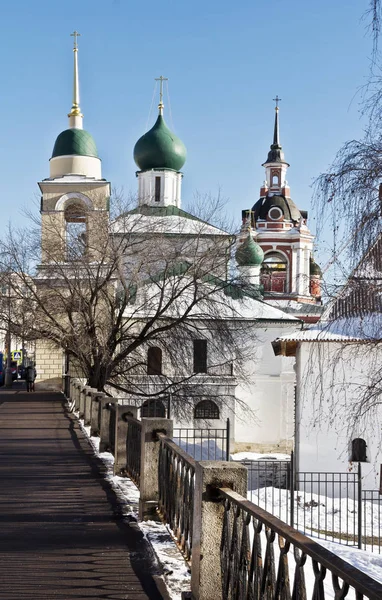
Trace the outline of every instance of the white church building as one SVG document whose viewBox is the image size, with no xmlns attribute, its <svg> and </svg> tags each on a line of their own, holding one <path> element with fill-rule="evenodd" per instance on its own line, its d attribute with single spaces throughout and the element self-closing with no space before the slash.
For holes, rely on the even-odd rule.
<svg viewBox="0 0 382 600">
<path fill-rule="evenodd" d="M 266 180 L 261 188 L 260 198 L 250 210 L 243 211 L 243 223 L 237 238 L 235 255 L 238 286 L 223 290 L 221 319 L 253 332 L 251 351 L 242 370 L 247 375 L 241 379 L 227 348 L 223 367 L 218 370 L 208 350 L 213 334 L 216 316 L 212 317 L 204 337 L 194 340 L 184 361 L 174 370 L 157 347 L 146 347 L 145 372 L 139 371 L 136 376 L 140 389 L 159 390 L 161 376 L 176 378 L 187 376 L 188 382 L 184 389 L 192 408 L 188 415 L 174 416 L 176 427 L 224 427 L 228 417 L 231 421 L 231 434 L 237 450 L 275 451 L 288 452 L 293 448 L 295 379 L 292 357 L 274 356 L 271 341 L 302 329 L 303 321 L 314 323 L 322 310 L 320 294 L 320 270 L 312 258 L 313 236 L 307 227 L 307 213 L 299 210 L 291 199 L 286 177 L 288 167 L 279 140 L 279 109 L 277 101 L 273 142 L 265 164 Z M 153 127 L 138 140 L 134 149 L 138 184 L 137 205 L 111 224 L 111 234 L 117 238 L 128 235 L 136 241 L 150 243 L 155 254 L 158 236 L 167 240 L 169 252 L 182 251 L 184 261 L 197 259 L 196 240 L 202 252 L 218 239 L 225 257 L 211 276 L 225 279 L 227 272 L 227 250 L 232 242 L 232 235 L 182 209 L 182 182 L 186 153 L 185 144 L 170 131 L 164 119 L 164 107 L 161 93 L 157 119 Z M 73 104 L 70 112 L 68 128 L 58 135 L 51 155 L 49 176 L 41 181 L 42 255 L 39 276 L 43 276 L 49 257 L 56 253 L 56 260 L 65 260 L 65 250 L 59 240 L 68 235 L 73 225 L 86 227 L 84 240 L 97 240 L 97 225 L 109 219 L 110 183 L 103 177 L 100 160 L 94 138 L 83 127 L 83 117 L 79 103 L 78 48 L 75 42 Z M 55 351 L 42 340 L 37 343 L 36 357 L 39 386 L 57 386 L 67 366 L 61 349 Z M 150 297 L 149 285 L 142 285 L 138 293 Z M 86 210 L 86 221 L 82 216 Z"/>
</svg>

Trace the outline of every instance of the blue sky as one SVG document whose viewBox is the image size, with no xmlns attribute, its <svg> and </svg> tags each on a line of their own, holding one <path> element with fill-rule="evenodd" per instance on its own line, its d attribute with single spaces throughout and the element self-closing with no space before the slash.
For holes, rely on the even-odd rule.
<svg viewBox="0 0 382 600">
<path fill-rule="evenodd" d="M 195 191 L 216 193 L 219 187 L 228 201 L 228 212 L 239 220 L 242 209 L 252 206 L 258 197 L 259 187 L 264 177 L 261 164 L 266 158 L 272 135 L 275 94 L 280 96 L 281 139 L 290 167 L 288 177 L 293 198 L 301 209 L 311 210 L 311 182 L 327 166 L 342 143 L 361 134 L 357 90 L 366 81 L 372 45 L 361 19 L 367 0 L 305 2 L 301 0 L 244 0 L 235 3 L 227 0 L 159 1 L 115 0 L 68 0 L 64 3 L 47 0 L 15 0 L 2 6 L 1 66 L 2 88 L 0 95 L 1 134 L 0 161 L 2 172 L 1 228 L 9 221 L 22 222 L 24 206 L 33 206 L 39 194 L 36 182 L 49 175 L 49 160 L 56 136 L 67 127 L 67 116 L 71 103 L 72 67 L 72 30 L 79 30 L 81 102 L 85 127 L 95 138 L 103 164 L 103 176 L 127 193 L 136 191 L 135 165 L 132 156 L 134 144 L 146 128 L 154 87 L 154 78 L 162 74 L 169 78 L 171 116 L 166 98 L 165 118 L 187 147 L 188 158 L 184 168 L 183 200 L 189 200 Z M 156 99 L 149 123 L 154 123 Z"/>
</svg>

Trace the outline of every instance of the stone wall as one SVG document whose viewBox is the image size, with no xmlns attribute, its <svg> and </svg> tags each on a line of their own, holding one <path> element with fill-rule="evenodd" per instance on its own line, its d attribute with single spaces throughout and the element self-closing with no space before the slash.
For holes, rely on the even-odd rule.
<svg viewBox="0 0 382 600">
<path fill-rule="evenodd" d="M 64 358 L 63 350 L 48 340 L 38 340 L 36 343 L 35 360 L 37 373 L 36 384 L 36 389 L 62 389 L 62 381 Z"/>
</svg>

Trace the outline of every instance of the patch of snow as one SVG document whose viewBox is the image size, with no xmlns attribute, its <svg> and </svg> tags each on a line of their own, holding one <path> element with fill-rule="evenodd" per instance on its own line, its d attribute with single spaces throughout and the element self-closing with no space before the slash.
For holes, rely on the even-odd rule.
<svg viewBox="0 0 382 600">
<path fill-rule="evenodd" d="M 267 453 L 245 452 L 240 452 L 231 454 L 231 460 L 236 461 L 245 461 L 243 460 L 254 461 L 266 460 L 273 461 L 271 460 L 280 461 L 290 461 L 290 455 L 281 453 Z"/>
</svg>

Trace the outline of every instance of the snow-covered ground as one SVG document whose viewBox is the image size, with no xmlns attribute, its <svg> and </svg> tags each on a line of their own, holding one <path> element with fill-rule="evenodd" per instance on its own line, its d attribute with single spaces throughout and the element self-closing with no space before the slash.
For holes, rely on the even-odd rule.
<svg viewBox="0 0 382 600">
<path fill-rule="evenodd" d="M 190 591 L 190 571 L 166 526 L 155 521 L 139 522 L 138 515 L 139 491 L 133 482 L 127 477 L 113 476 L 114 456 L 108 452 L 99 453 L 99 438 L 90 436 L 90 428 L 84 426 L 80 420 L 81 427 L 88 437 L 96 455 L 102 460 L 107 467 L 106 477 L 110 482 L 119 500 L 123 515 L 128 519 L 135 519 L 143 533 L 151 544 L 158 559 L 162 566 L 167 587 L 172 600 L 181 600 L 182 591 Z M 382 556 L 348 546 L 342 546 L 331 541 L 318 539 L 314 537 L 315 541 L 382 584 Z M 275 506 L 274 514 L 283 520 L 287 519 L 289 500 L 287 491 L 274 488 L 265 488 L 248 492 L 248 497 L 270 512 L 271 501 Z M 306 496 L 302 505 L 298 507 L 299 521 L 305 522 L 305 530 L 319 530 L 320 504 L 316 495 L 312 494 L 310 498 Z M 344 521 L 339 519 L 339 509 L 348 511 L 352 519 L 354 514 L 354 501 L 326 498 L 327 510 L 331 516 L 331 531 L 340 532 L 347 531 Z M 308 595 L 312 591 L 314 583 L 313 571 L 309 559 L 305 568 L 305 577 Z M 235 460 L 253 460 L 264 459 L 264 455 L 253 453 L 240 453 L 231 456 Z M 331 577 L 328 572 L 325 582 L 325 598 L 329 600 L 335 597 L 332 587 Z M 294 566 L 293 553 L 290 549 L 289 555 L 290 577 L 293 582 Z M 286 460 L 287 455 L 269 454 L 268 460 Z M 277 540 L 274 544 L 276 566 L 279 550 Z M 355 594 L 350 590 L 346 600 L 355 600 Z M 264 553 L 266 545 L 264 537 L 262 545 Z M 345 507 L 339 505 L 340 502 L 347 502 Z M 371 522 L 371 512 L 366 511 Z"/>
</svg>

